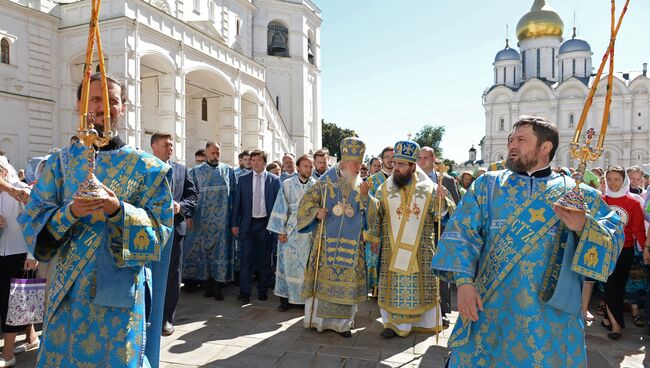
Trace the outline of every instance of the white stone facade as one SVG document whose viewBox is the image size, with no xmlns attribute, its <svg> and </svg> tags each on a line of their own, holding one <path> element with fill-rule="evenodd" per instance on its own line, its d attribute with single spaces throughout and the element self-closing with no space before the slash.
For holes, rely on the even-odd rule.
<svg viewBox="0 0 650 368">
<path fill-rule="evenodd" d="M 545 117 L 557 125 L 560 133 L 560 142 L 553 165 L 562 166 L 576 166 L 577 162 L 570 158 L 569 144 L 572 139 L 596 71 L 592 66 L 592 53 L 587 43 L 578 39 L 574 37 L 562 43 L 562 38 L 548 36 L 520 41 L 518 53 L 508 47 L 497 54 L 494 64 L 495 79 L 494 85 L 487 89 L 483 96 L 486 122 L 485 133 L 481 146 L 481 156 L 486 165 L 504 159 L 507 154 L 507 138 L 512 126 L 521 115 L 533 115 Z M 614 74 L 613 93 L 610 117 L 602 157 L 592 165 L 605 167 L 616 163 L 627 167 L 650 162 L 650 79 L 647 73 L 647 65 L 639 62 L 639 71 Z M 602 122 L 607 81 L 607 69 L 605 69 L 583 131 L 593 126 L 598 135 Z M 601 55 L 596 55 L 599 62 Z"/>
<path fill-rule="evenodd" d="M 118 130 L 127 143 L 148 151 L 150 136 L 157 131 L 167 131 L 175 134 L 175 159 L 192 164 L 195 150 L 203 148 L 208 139 L 222 144 L 221 161 L 236 164 L 238 153 L 245 149 L 262 148 L 270 154 L 270 159 L 280 158 L 284 152 L 307 153 L 321 147 L 319 46 L 320 42 L 320 11 L 310 0 L 205 0 L 181 1 L 104 0 L 101 5 L 100 26 L 104 54 L 108 71 L 113 75 L 126 81 L 129 96 L 126 116 Z M 75 131 L 78 120 L 76 109 L 76 89 L 82 77 L 83 59 L 86 46 L 90 4 L 87 0 L 57 5 L 46 3 L 18 3 L 0 0 L 0 37 L 8 37 L 12 44 L 10 64 L 0 64 L 0 105 L 5 113 L 0 120 L 0 147 L 18 167 L 24 167 L 29 156 L 37 156 L 66 144 Z M 266 29 L 271 21 L 287 22 L 289 51 L 285 57 L 267 55 L 267 45 L 270 41 Z M 307 40 L 312 44 L 309 58 Z"/>
</svg>

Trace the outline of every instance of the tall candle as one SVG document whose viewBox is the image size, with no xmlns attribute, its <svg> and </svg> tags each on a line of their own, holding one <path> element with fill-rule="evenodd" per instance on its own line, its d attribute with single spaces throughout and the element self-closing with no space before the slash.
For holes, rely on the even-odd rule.
<svg viewBox="0 0 650 368">
<path fill-rule="evenodd" d="M 99 65 L 101 74 L 102 90 L 103 101 L 104 115 L 104 134 L 109 136 L 111 131 L 110 114 L 110 104 L 108 92 L 108 85 L 107 81 L 102 47 L 100 34 L 99 27 L 97 27 L 95 33 L 96 31 L 96 38 L 98 51 Z"/>
</svg>

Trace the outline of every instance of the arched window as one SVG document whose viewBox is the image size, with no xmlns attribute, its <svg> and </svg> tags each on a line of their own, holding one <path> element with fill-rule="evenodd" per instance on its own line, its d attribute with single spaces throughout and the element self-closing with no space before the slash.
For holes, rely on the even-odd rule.
<svg viewBox="0 0 650 368">
<path fill-rule="evenodd" d="M 499 122 L 499 131 L 504 131 L 505 129 L 505 122 L 504 118 L 501 118 Z"/>
<path fill-rule="evenodd" d="M 0 42 L 0 62 L 4 64 L 10 64 L 10 46 L 9 42 L 7 38 L 3 38 Z"/>
<path fill-rule="evenodd" d="M 541 76 L 541 49 L 537 49 L 536 51 L 537 55 L 537 66 L 536 64 L 537 70 L 537 77 L 540 78 Z"/>
<path fill-rule="evenodd" d="M 569 128 L 573 128 L 574 126 L 574 114 L 570 114 L 569 117 Z"/>
<path fill-rule="evenodd" d="M 216 6 L 214 2 L 210 0 L 208 9 L 209 13 L 209 20 L 213 22 L 216 20 Z"/>
<path fill-rule="evenodd" d="M 241 27 L 241 23 L 239 19 L 237 19 L 236 22 L 236 34 L 237 36 L 240 35 Z"/>
<path fill-rule="evenodd" d="M 281 57 L 289 57 L 289 35 L 287 27 L 276 21 L 272 21 L 274 22 L 269 23 L 267 31 L 267 54 L 269 55 Z"/>
<path fill-rule="evenodd" d="M 315 60 L 314 56 L 312 43 L 311 38 L 308 38 L 307 41 L 307 52 L 308 62 L 313 65 L 315 65 Z"/>
<path fill-rule="evenodd" d="M 527 51 L 524 50 L 522 53 L 522 78 L 525 78 L 526 76 L 526 57 Z"/>
<path fill-rule="evenodd" d="M 203 97 L 201 101 L 201 120 L 207 122 L 208 120 L 208 107 L 207 98 Z"/>
</svg>

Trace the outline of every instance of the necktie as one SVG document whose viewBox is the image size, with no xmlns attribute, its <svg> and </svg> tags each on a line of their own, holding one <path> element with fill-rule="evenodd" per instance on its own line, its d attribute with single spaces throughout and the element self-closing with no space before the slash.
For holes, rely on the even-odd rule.
<svg viewBox="0 0 650 368">
<path fill-rule="evenodd" d="M 261 179 L 262 175 L 255 175 L 256 179 L 256 190 L 254 191 L 253 206 L 253 213 L 254 217 L 261 217 L 261 208 L 262 202 L 261 187 L 262 183 Z"/>
</svg>

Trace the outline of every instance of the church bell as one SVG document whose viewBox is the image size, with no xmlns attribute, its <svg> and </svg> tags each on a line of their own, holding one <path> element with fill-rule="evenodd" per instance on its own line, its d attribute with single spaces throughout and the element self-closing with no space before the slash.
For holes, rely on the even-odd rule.
<svg viewBox="0 0 650 368">
<path fill-rule="evenodd" d="M 285 56 L 287 51 L 287 46 L 284 38 L 280 30 L 275 30 L 272 39 L 271 43 L 269 47 L 269 54 L 275 56 Z"/>
</svg>

